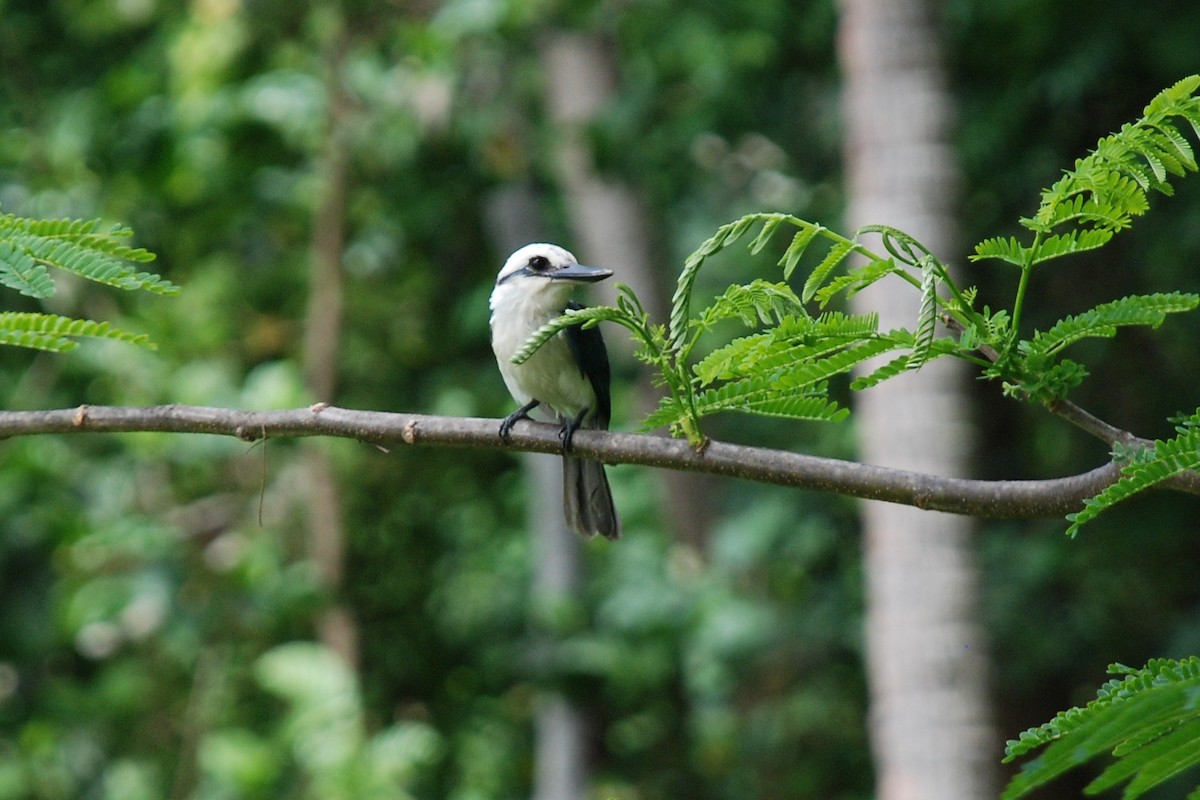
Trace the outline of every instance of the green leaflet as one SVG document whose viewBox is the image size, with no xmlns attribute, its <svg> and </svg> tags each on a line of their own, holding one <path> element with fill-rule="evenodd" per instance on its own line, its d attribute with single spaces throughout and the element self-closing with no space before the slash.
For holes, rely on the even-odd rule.
<svg viewBox="0 0 1200 800">
<path fill-rule="evenodd" d="M 1094 497 L 1085 501 L 1084 508 L 1067 517 L 1071 524 L 1067 531 L 1068 536 L 1075 536 L 1081 527 L 1112 506 L 1184 472 L 1200 469 L 1200 408 L 1178 426 L 1176 436 L 1166 440 L 1157 440 L 1152 450 L 1141 454 L 1123 468 L 1119 479 Z"/>
<path fill-rule="evenodd" d="M 841 421 L 849 416 L 849 410 L 841 407 L 822 393 L 782 395 L 766 391 L 760 394 L 731 392 L 727 394 L 716 393 L 699 395 L 695 400 L 696 412 L 701 416 L 730 411 L 785 418 L 797 421 Z M 640 426 L 645 431 L 668 425 L 675 434 L 685 433 L 685 421 L 692 412 L 669 396 L 660 400 L 660 406 L 645 419 Z"/>
<path fill-rule="evenodd" d="M 106 322 L 69 318 L 55 315 L 24 312 L 0 312 L 0 344 L 4 344 L 57 352 L 63 352 L 73 349 L 76 345 L 75 338 L 95 338 L 115 340 L 153 347 L 146 335 L 130 333 L 114 327 Z"/>
<path fill-rule="evenodd" d="M 755 222 L 764 221 L 769 222 L 778 218 L 777 214 L 769 215 L 749 215 L 722 226 L 692 254 L 686 260 L 677 282 L 676 290 L 672 298 L 672 305 L 668 329 L 668 337 L 671 348 L 677 351 L 685 347 L 689 324 L 692 292 L 697 274 L 706 259 L 731 245 L 747 231 Z"/>
<path fill-rule="evenodd" d="M 987 369 L 987 376 L 1004 379 L 1006 391 L 1018 396 L 1025 396 L 1040 402 L 1050 402 L 1064 397 L 1086 377 L 1087 369 L 1083 365 L 1061 357 L 1062 350 L 1085 338 L 1110 338 L 1122 327 L 1138 325 L 1156 327 L 1163 322 L 1167 314 L 1194 310 L 1200 303 L 1200 295 L 1174 292 L 1131 296 L 1102 304 L 1078 315 L 1065 317 L 1045 332 L 1036 332 L 1031 339 L 1018 342 L 1003 363 Z"/>
<path fill-rule="evenodd" d="M 680 423 L 689 413 L 688 409 L 679 403 L 670 395 L 660 398 L 659 406 L 642 420 L 639 426 L 641 430 L 648 431 L 665 426 L 669 427 L 672 435 L 680 435 Z"/>
<path fill-rule="evenodd" d="M 16 290 L 25 295 L 37 298 L 44 298 L 53 295 L 55 288 L 46 266 L 36 261 L 29 253 L 7 241 L 0 240 L 0 284 Z"/>
<path fill-rule="evenodd" d="M 71 272 L 86 279 L 125 290 L 139 290 L 168 295 L 178 294 L 180 288 L 156 274 L 139 270 L 136 265 L 150 262 L 156 257 L 147 250 L 126 245 L 133 231 L 120 225 L 103 232 L 101 220 L 58 219 L 54 220 L 28 219 L 5 213 L 0 218 L 0 284 L 30 297 L 45 298 L 52 296 L 56 288 L 49 271 L 51 267 Z M 72 349 L 77 338 L 101 338 L 151 346 L 146 336 L 123 331 L 105 322 L 69 318 L 50 314 L 0 312 L 0 344 L 60 352 Z"/>
<path fill-rule="evenodd" d="M 762 215 L 763 224 L 759 233 L 749 246 L 750 255 L 757 255 L 767 244 L 779 226 L 783 223 L 787 216 L 783 214 L 775 214 L 773 215 Z"/>
<path fill-rule="evenodd" d="M 848 315 L 836 312 L 817 317 L 782 317 L 778 324 L 764 332 L 741 337 L 713 351 L 693 368 L 703 387 L 719 379 L 726 380 L 756 373 L 769 374 L 787 366 L 824 357 L 857 341 L 873 336 L 878 326 L 878 315 Z"/>
<path fill-rule="evenodd" d="M 155 274 L 140 271 L 126 261 L 132 256 L 135 264 L 144 261 L 145 251 L 129 248 L 98 237 L 68 238 L 43 237 L 30 233 L 14 233 L 7 238 L 10 244 L 40 263 L 72 272 L 89 280 L 127 290 L 144 290 L 159 294 L 178 294 L 179 287 Z"/>
<path fill-rule="evenodd" d="M 709 330 L 718 322 L 731 319 L 739 319 L 747 328 L 759 323 L 768 325 L 793 315 L 805 313 L 803 304 L 786 283 L 772 283 L 759 278 L 749 284 L 731 286 L 696 318 L 692 322 L 692 327 L 702 330 Z"/>
<path fill-rule="evenodd" d="M 1051 236 L 1039 242 L 1036 247 L 1025 247 L 1014 237 L 997 237 L 984 240 L 976 245 L 975 251 L 969 260 L 976 261 L 989 258 L 994 258 L 1019 266 L 1042 263 L 1055 258 L 1096 249 L 1105 245 L 1113 237 L 1113 231 L 1106 229 L 1092 229 L 1090 230 L 1077 230 Z"/>
<path fill-rule="evenodd" d="M 697 397 L 697 405 L 702 414 L 709 414 L 724 411 L 741 411 L 762 415 L 812 421 L 840 421 L 848 416 L 849 412 L 824 395 L 824 386 L 815 394 L 782 394 L 769 386 L 751 387 L 729 384 L 716 391 L 703 393 Z M 754 391 L 757 387 L 763 391 Z"/>
<path fill-rule="evenodd" d="M 894 261 L 890 259 L 872 261 L 861 267 L 852 269 L 849 273 L 835 277 L 814 293 L 813 297 L 822 309 L 838 294 L 844 291 L 849 297 L 890 274 L 897 272 L 897 267 Z"/>
<path fill-rule="evenodd" d="M 804 284 L 802 295 L 805 302 L 811 300 L 833 270 L 844 262 L 847 257 L 855 250 L 855 243 L 849 240 L 838 242 L 830 249 L 825 257 L 810 273 Z"/>
<path fill-rule="evenodd" d="M 784 254 L 779 262 L 783 269 L 784 279 L 790 279 L 799 262 L 816 236 L 824 230 L 821 226 L 806 223 L 800 226 L 800 231 L 796 233 Z"/>
<path fill-rule="evenodd" d="M 552 320 L 539 328 L 519 350 L 511 358 L 512 364 L 519 365 L 525 362 L 547 341 L 565 329 L 575 325 L 595 324 L 604 319 L 617 319 L 616 310 L 603 307 L 593 307 L 582 309 L 569 309 L 561 316 Z"/>
<path fill-rule="evenodd" d="M 776 398 L 790 397 L 799 392 L 825 392 L 828 379 L 848 372 L 859 364 L 894 347 L 893 343 L 885 339 L 868 339 L 835 349 L 832 353 L 808 359 L 798 358 L 771 372 L 755 369 L 744 377 L 734 379 L 700 393 L 697 397 L 697 407 L 718 410 L 726 408 L 751 408 Z"/>
<path fill-rule="evenodd" d="M 1179 661 L 1155 658 L 1139 671 L 1113 664 L 1108 671 L 1124 677 L 1106 682 L 1086 707 L 1069 709 L 1043 725 L 1023 732 L 1018 739 L 1006 744 L 1006 763 L 1040 748 L 1046 748 L 1037 758 L 1027 761 L 1002 794 L 1003 800 L 1014 800 L 1060 776 L 1073 767 L 1109 753 L 1116 760 L 1084 789 L 1090 795 L 1125 784 L 1123 797 L 1133 799 L 1177 775 L 1200 764 L 1200 658 L 1194 657 Z"/>
<path fill-rule="evenodd" d="M 938 301 L 937 289 L 940 283 L 940 274 L 932 257 L 922 260 L 921 302 L 918 318 L 915 345 L 908 361 L 908 369 L 918 369 L 930 359 L 936 330 Z"/>
<path fill-rule="evenodd" d="M 1074 168 L 1043 193 L 1041 205 L 1034 217 L 1021 221 L 1030 230 L 1048 235 L 1059 225 L 1071 224 L 1114 232 L 1128 227 L 1134 217 L 1144 214 L 1148 207 L 1147 191 L 1172 194 L 1170 179 L 1196 171 L 1197 165 L 1190 145 L 1176 126 L 1176 119 L 1186 121 L 1200 137 L 1200 99 L 1194 95 L 1200 84 L 1200 76 L 1190 76 L 1159 93 L 1145 108 L 1142 118 L 1101 139 L 1090 155 L 1076 161 Z"/>
<path fill-rule="evenodd" d="M 106 232 L 101 232 L 101 220 L 35 220 L 5 214 L 0 216 L 0 275 L 5 271 L 17 274 L 28 273 L 28 263 L 65 269 L 88 279 L 127 290 L 143 290 L 164 294 L 177 294 L 180 288 L 153 273 L 139 271 L 133 264 L 146 263 L 155 259 L 154 254 L 144 249 L 129 246 L 124 241 L 132 235 L 132 230 L 119 225 Z M 39 297 L 53 294 L 53 285 L 44 281 L 26 281 Z"/>
<path fill-rule="evenodd" d="M 1065 317 L 1045 332 L 1037 332 L 1030 341 L 1021 343 L 1020 348 L 1028 356 L 1052 356 L 1069 345 L 1088 337 L 1109 337 L 1114 336 L 1118 327 L 1140 325 L 1156 327 L 1163 322 L 1167 314 L 1189 311 L 1200 305 L 1200 295 L 1174 292 L 1145 295 L 1135 295 L 1099 305 L 1081 314 Z"/>
<path fill-rule="evenodd" d="M 927 350 L 923 361 L 916 361 L 913 353 L 905 353 L 896 357 L 869 373 L 855 378 L 850 384 L 851 390 L 860 391 L 871 388 L 888 379 L 908 371 L 918 369 L 925 363 L 941 356 L 954 354 L 960 350 L 959 344 L 952 339 L 943 337 L 932 340 Z M 887 337 L 894 342 L 892 349 L 912 348 L 916 341 L 914 335 L 904 329 L 888 332 Z"/>
</svg>

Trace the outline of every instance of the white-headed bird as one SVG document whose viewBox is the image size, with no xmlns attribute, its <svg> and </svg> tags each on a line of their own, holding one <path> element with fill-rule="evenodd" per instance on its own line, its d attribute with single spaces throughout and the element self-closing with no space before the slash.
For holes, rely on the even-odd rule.
<svg viewBox="0 0 1200 800">
<path fill-rule="evenodd" d="M 610 370 L 606 349 L 599 329 L 570 326 L 546 342 L 526 361 L 516 366 L 511 360 L 535 331 L 570 308 L 583 308 L 568 298 L 578 284 L 595 282 L 610 277 L 613 271 L 579 265 L 572 253 L 553 244 L 535 243 L 520 248 L 508 258 L 499 273 L 490 300 L 492 346 L 505 384 L 520 407 L 503 420 L 498 433 L 507 441 L 513 425 L 538 406 L 547 407 L 562 426 L 564 497 L 564 513 L 569 527 L 588 538 L 598 534 L 610 539 L 619 538 L 619 525 L 604 468 L 600 462 L 577 459 L 570 454 L 572 436 L 577 428 L 608 429 L 611 411 Z"/>
</svg>

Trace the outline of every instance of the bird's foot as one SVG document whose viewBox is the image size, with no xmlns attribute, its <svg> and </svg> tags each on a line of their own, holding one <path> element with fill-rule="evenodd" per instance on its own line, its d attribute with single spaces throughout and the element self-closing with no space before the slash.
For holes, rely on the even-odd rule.
<svg viewBox="0 0 1200 800">
<path fill-rule="evenodd" d="M 574 418 L 565 420 L 559 434 L 559 438 L 562 443 L 562 452 L 565 454 L 570 452 L 573 446 L 572 442 L 574 434 L 582 425 L 584 419 L 588 412 L 586 408 Z"/>
<path fill-rule="evenodd" d="M 517 409 L 502 420 L 499 429 L 499 437 L 507 444 L 511 438 L 511 431 L 516 422 L 523 419 L 529 419 L 529 412 L 538 405 L 540 401 L 532 400 Z"/>
</svg>

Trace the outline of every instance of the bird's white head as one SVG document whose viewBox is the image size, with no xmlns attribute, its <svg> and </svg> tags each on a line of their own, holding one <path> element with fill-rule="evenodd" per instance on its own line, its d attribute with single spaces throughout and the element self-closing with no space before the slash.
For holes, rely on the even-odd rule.
<svg viewBox="0 0 1200 800">
<path fill-rule="evenodd" d="M 614 273 L 610 270 L 578 265 L 575 256 L 563 248 L 553 244 L 543 243 L 532 243 L 518 249 L 507 260 L 497 276 L 496 286 L 521 283 L 526 291 L 550 290 L 551 285 L 559 284 L 558 291 L 570 288 L 564 284 L 595 282 L 609 277 Z"/>
</svg>

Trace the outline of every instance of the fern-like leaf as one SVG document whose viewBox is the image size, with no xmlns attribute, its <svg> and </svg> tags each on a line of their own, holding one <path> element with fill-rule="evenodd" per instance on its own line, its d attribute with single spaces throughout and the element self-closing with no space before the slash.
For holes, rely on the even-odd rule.
<svg viewBox="0 0 1200 800">
<path fill-rule="evenodd" d="M 697 394 L 695 404 L 699 413 L 703 416 L 730 410 L 765 415 L 817 421 L 839 421 L 849 414 L 826 396 L 827 385 L 817 380 L 804 386 L 785 388 L 778 385 L 772 378 L 760 376 L 728 383 Z"/>
<path fill-rule="evenodd" d="M 1114 232 L 1128 227 L 1133 217 L 1143 214 L 1148 207 L 1147 191 L 1171 194 L 1170 178 L 1196 171 L 1197 166 L 1190 147 L 1175 125 L 1174 118 L 1183 118 L 1200 136 L 1200 99 L 1195 95 L 1200 83 L 1200 76 L 1190 76 L 1159 93 L 1146 108 L 1141 119 L 1125 125 L 1117 132 L 1102 139 L 1088 156 L 1077 161 L 1073 169 L 1043 193 L 1042 202 L 1036 215 L 1022 222 L 1032 230 L 1048 234 L 1057 226 L 1069 222 Z"/>
<path fill-rule="evenodd" d="M 1067 517 L 1071 524 L 1067 531 L 1068 536 L 1075 536 L 1081 527 L 1112 506 L 1184 472 L 1200 469 L 1200 408 L 1194 414 L 1187 418 L 1179 428 L 1176 436 L 1166 440 L 1157 440 L 1152 450 L 1133 460 L 1122 469 L 1120 478 L 1097 495 L 1085 501 L 1084 508 Z"/>
<path fill-rule="evenodd" d="M 648 431 L 664 426 L 669 427 L 673 435 L 678 435 L 681 421 L 688 416 L 689 410 L 670 395 L 660 397 L 659 406 L 642 420 L 640 424 L 641 430 Z"/>
<path fill-rule="evenodd" d="M 804 308 L 800 299 L 786 283 L 777 283 L 756 279 L 747 285 L 732 285 L 692 322 L 693 327 L 702 330 L 708 330 L 718 322 L 730 319 L 739 319 L 747 328 L 760 324 L 769 325 L 785 317 L 804 313 Z"/>
<path fill-rule="evenodd" d="M 29 253 L 7 241 L 0 240 L 0 284 L 16 290 L 22 294 L 37 298 L 44 298 L 53 295 L 55 288 L 46 266 L 37 262 Z"/>
<path fill-rule="evenodd" d="M 1089 794 L 1095 794 L 1129 781 L 1124 794 L 1128 798 L 1134 798 L 1183 771 L 1200 763 L 1200 718 L 1181 722 L 1172 720 L 1173 727 L 1167 727 L 1163 730 L 1153 729 L 1142 734 L 1143 742 L 1126 742 L 1114 748 L 1113 753 L 1122 759 L 1108 768 L 1085 788 Z"/>
<path fill-rule="evenodd" d="M 1075 230 L 1060 234 L 1053 235 L 1042 240 L 1033 252 L 1032 264 L 1037 264 L 1056 258 L 1097 249 L 1108 243 L 1114 234 L 1111 230 L 1101 228 L 1089 230 Z"/>
<path fill-rule="evenodd" d="M 805 316 L 782 318 L 777 326 L 761 333 L 738 338 L 726 345 L 713 351 L 692 369 L 704 386 L 718 380 L 729 380 L 755 374 L 771 374 L 783 369 L 790 369 L 799 364 L 823 358 L 858 340 L 874 337 L 878 324 L 878 315 L 849 315 L 835 311 L 815 318 Z"/>
<path fill-rule="evenodd" d="M 805 302 L 810 301 L 825 282 L 831 272 L 843 263 L 848 256 L 855 251 L 855 243 L 849 240 L 834 243 L 823 259 L 813 268 L 804 284 L 801 295 Z"/>
<path fill-rule="evenodd" d="M 1138 325 L 1156 327 L 1163 322 L 1167 314 L 1190 311 L 1200 305 L 1200 295 L 1174 292 L 1130 296 L 1099 305 L 1081 314 L 1064 318 L 1046 331 L 1036 333 L 1030 341 L 1021 343 L 1021 351 L 1030 356 L 1043 356 L 1055 354 L 1071 344 L 1089 337 L 1111 338 L 1119 327 Z"/>
<path fill-rule="evenodd" d="M 852 268 L 848 273 L 834 277 L 812 295 L 818 305 L 823 308 L 839 293 L 844 292 L 850 297 L 899 269 L 892 259 L 875 259 L 860 267 Z"/>
<path fill-rule="evenodd" d="M 943 337 L 935 339 L 931 342 L 922 360 L 917 362 L 912 353 L 905 353 L 894 358 L 867 374 L 856 377 L 850 384 L 850 388 L 855 391 L 864 391 L 904 372 L 914 370 L 936 358 L 958 352 L 962 349 L 959 343 L 952 339 Z M 893 350 L 914 346 L 916 341 L 912 333 L 904 330 L 894 330 L 885 335 L 894 343 Z"/>
<path fill-rule="evenodd" d="M 161 294 L 178 294 L 179 287 L 155 274 L 141 271 L 134 265 L 153 261 L 154 255 L 145 249 L 132 247 L 125 243 L 132 232 L 121 225 L 102 233 L 100 220 L 36 220 L 6 214 L 0 216 L 0 282 L 33 296 L 44 297 L 53 294 L 54 288 L 44 268 L 54 267 L 75 273 L 87 279 L 126 290 L 141 290 Z"/>
<path fill-rule="evenodd" d="M 1053 235 L 1041 240 L 1036 248 L 1025 247 L 1014 237 L 998 237 L 987 239 L 976 245 L 974 254 L 970 256 L 970 260 L 975 261 L 992 258 L 1004 261 L 1018 266 L 1035 265 L 1052 259 L 1096 249 L 1104 246 L 1113 237 L 1113 231 L 1105 228 L 1099 229 L 1075 230 Z"/>
<path fill-rule="evenodd" d="M 790 278 L 809 246 L 819 233 L 824 229 L 820 226 L 804 222 L 793 238 L 779 263 L 782 268 L 785 280 Z M 799 222 L 793 218 L 793 222 Z"/>
<path fill-rule="evenodd" d="M 908 363 L 909 369 L 916 370 L 929 360 L 936 331 L 938 300 L 937 292 L 940 274 L 932 258 L 926 258 L 922 264 L 921 301 L 915 338 L 915 344 Z"/>
<path fill-rule="evenodd" d="M 108 339 L 153 347 L 146 334 L 134 334 L 112 326 L 107 322 L 70 318 L 56 315 L 26 312 L 0 312 L 0 344 L 58 352 L 65 352 L 75 348 L 77 338 Z"/>
<path fill-rule="evenodd" d="M 756 255 L 763 250 L 778 228 L 788 216 L 783 214 L 775 214 L 773 215 L 764 215 L 763 225 L 758 235 L 749 246 L 750 255 Z"/>
<path fill-rule="evenodd" d="M 884 247 L 890 255 L 900 263 L 913 267 L 919 267 L 929 259 L 934 258 L 934 254 L 916 238 L 890 225 L 870 224 L 861 227 L 858 231 L 859 236 L 864 233 L 872 233 L 879 234 Z"/>
<path fill-rule="evenodd" d="M 858 341 L 821 358 L 800 359 L 771 373 L 758 369 L 753 370 L 745 377 L 729 381 L 697 395 L 697 408 L 704 409 L 740 408 L 744 410 L 753 410 L 777 399 L 791 397 L 798 393 L 824 392 L 828 379 L 850 372 L 858 364 L 894 348 L 889 340 L 881 338 Z"/>
<path fill-rule="evenodd" d="M 8 240 L 40 263 L 69 271 L 89 280 L 125 290 L 141 290 L 159 294 L 179 294 L 179 287 L 155 274 L 141 271 L 126 261 L 131 255 L 141 259 L 145 251 L 114 244 L 99 237 L 63 238 L 45 237 L 32 234 L 12 234 Z"/>
<path fill-rule="evenodd" d="M 681 352 L 686 344 L 689 326 L 691 299 L 695 281 L 700 268 L 707 259 L 734 243 L 756 222 L 765 220 L 768 224 L 777 219 L 779 215 L 751 214 L 722 226 L 686 259 L 677 282 L 676 289 L 672 297 L 672 305 L 668 328 L 668 341 L 672 351 Z M 753 244 L 765 245 L 760 234 Z"/>
<path fill-rule="evenodd" d="M 991 237 L 980 242 L 976 245 L 974 253 L 969 260 L 996 259 L 1018 266 L 1024 266 L 1027 256 L 1027 250 L 1015 237 Z"/>
<path fill-rule="evenodd" d="M 1126 783 L 1124 797 L 1132 800 L 1200 762 L 1200 658 L 1194 657 L 1180 661 L 1154 659 L 1139 671 L 1113 664 L 1108 671 L 1124 677 L 1106 682 L 1086 707 L 1069 709 L 1043 725 L 1029 730 L 1007 744 L 1005 761 L 1011 761 L 1039 748 L 1046 747 L 1039 757 L 1027 763 L 1002 794 L 1003 800 L 1014 800 L 1087 761 L 1110 753 L 1116 760 L 1084 790 L 1090 795 Z"/>
<path fill-rule="evenodd" d="M 568 309 L 560 316 L 548 322 L 535 331 L 519 350 L 510 359 L 515 366 L 525 362 L 548 341 L 568 327 L 579 325 L 585 327 L 591 327 L 602 321 L 615 321 L 621 323 L 625 322 L 625 316 L 620 309 L 602 306 L 579 309 Z"/>
</svg>

